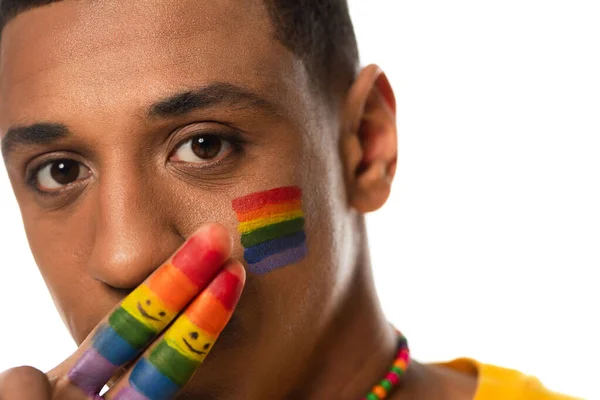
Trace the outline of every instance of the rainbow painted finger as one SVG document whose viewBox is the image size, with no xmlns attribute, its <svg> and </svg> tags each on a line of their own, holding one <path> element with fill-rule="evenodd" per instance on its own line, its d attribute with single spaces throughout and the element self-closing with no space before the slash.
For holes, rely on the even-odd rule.
<svg viewBox="0 0 600 400">
<path fill-rule="evenodd" d="M 167 327 L 178 313 L 210 282 L 229 255 L 230 249 L 219 248 L 219 242 L 209 237 L 210 233 L 203 228 L 195 236 L 191 237 L 169 262 L 161 266 L 142 284 L 129 294 L 111 314 L 105 322 L 100 324 L 93 335 L 90 346 L 79 359 L 68 374 L 70 381 L 88 395 L 95 395 L 115 373 L 119 367 L 131 361 L 162 331 Z M 220 227 L 221 234 L 227 234 L 224 228 Z"/>
<path fill-rule="evenodd" d="M 178 317 L 157 345 L 152 348 L 147 355 L 139 360 L 134 367 L 128 379 L 128 385 L 118 391 L 113 400 L 171 400 L 191 378 L 212 347 L 220 333 L 228 322 L 239 299 L 245 279 L 243 266 L 238 261 L 232 261 L 188 307 L 182 315 Z"/>
<path fill-rule="evenodd" d="M 295 263 L 303 259 L 307 255 L 306 239 L 304 228 L 304 214 L 301 207 L 302 192 L 299 187 L 291 186 L 278 188 L 249 195 L 233 200 L 232 205 L 239 222 L 238 230 L 241 234 L 241 243 L 245 247 L 244 256 L 250 271 L 257 274 L 262 274 L 287 265 Z"/>
</svg>

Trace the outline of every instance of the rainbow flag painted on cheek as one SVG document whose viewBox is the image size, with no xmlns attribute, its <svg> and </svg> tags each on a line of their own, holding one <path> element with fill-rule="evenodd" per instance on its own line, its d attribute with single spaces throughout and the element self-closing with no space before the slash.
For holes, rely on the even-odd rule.
<svg viewBox="0 0 600 400">
<path fill-rule="evenodd" d="M 306 237 L 304 230 L 304 214 L 301 207 L 301 201 L 302 193 L 300 188 L 292 186 L 279 188 L 252 194 L 233 200 L 232 204 L 239 223 L 238 230 L 241 234 L 241 243 L 245 247 L 244 256 L 250 271 L 256 274 L 263 274 L 278 268 L 298 262 L 307 256 Z"/>
</svg>

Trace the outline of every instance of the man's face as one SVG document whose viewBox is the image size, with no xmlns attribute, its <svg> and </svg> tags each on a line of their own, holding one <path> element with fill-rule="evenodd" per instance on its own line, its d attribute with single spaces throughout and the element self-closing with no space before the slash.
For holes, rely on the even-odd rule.
<svg viewBox="0 0 600 400">
<path fill-rule="evenodd" d="M 285 335 L 291 326 L 306 333 L 317 328 L 324 306 L 331 300 L 342 269 L 334 268 L 341 253 L 350 258 L 345 248 L 344 188 L 337 146 L 337 116 L 310 90 L 309 77 L 302 63 L 274 38 L 273 28 L 262 1 L 73 1 L 69 0 L 22 12 L 3 31 L 0 78 L 0 131 L 4 137 L 9 128 L 45 124 L 16 134 L 5 155 L 8 172 L 20 207 L 33 254 L 65 322 L 78 342 L 82 341 L 99 320 L 128 292 L 139 284 L 203 223 L 216 220 L 229 228 L 234 238 L 234 257 L 244 258 L 231 199 L 280 186 L 299 186 L 302 190 L 309 255 L 303 262 L 260 276 L 250 275 L 232 326 L 244 335 L 244 348 L 264 351 L 266 342 L 273 353 L 286 344 Z"/>
</svg>

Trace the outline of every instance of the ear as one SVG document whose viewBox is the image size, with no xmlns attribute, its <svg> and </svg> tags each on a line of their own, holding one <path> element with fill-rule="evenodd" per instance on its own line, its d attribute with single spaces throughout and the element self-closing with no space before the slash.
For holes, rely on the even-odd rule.
<svg viewBox="0 0 600 400">
<path fill-rule="evenodd" d="M 370 65 L 362 70 L 353 84 L 344 102 L 343 117 L 346 122 L 341 136 L 342 156 L 345 164 L 346 184 L 350 205 L 362 213 L 374 211 L 380 208 L 386 201 L 390 193 L 392 181 L 396 170 L 397 152 L 396 106 L 393 91 L 387 78 L 381 69 L 375 65 Z"/>
</svg>

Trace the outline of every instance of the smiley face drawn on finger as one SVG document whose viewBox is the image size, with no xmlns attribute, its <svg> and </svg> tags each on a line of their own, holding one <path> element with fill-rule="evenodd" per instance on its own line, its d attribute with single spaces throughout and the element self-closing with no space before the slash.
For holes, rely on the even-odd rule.
<svg viewBox="0 0 600 400">
<path fill-rule="evenodd" d="M 165 303 L 149 288 L 145 285 L 141 285 L 130 293 L 122 303 L 122 307 L 130 314 L 140 322 L 156 331 L 160 331 L 166 327 L 174 317 L 176 313 L 168 309 Z"/>
<path fill-rule="evenodd" d="M 175 322 L 166 333 L 164 338 L 169 345 L 187 357 L 198 362 L 202 362 L 214 343 L 216 339 L 199 328 L 185 315 L 181 315 Z"/>
<path fill-rule="evenodd" d="M 166 316 L 166 312 L 161 310 L 159 312 L 157 317 L 155 317 L 149 314 L 144 308 L 138 300 L 137 304 L 137 308 L 141 315 L 147 319 L 154 321 L 160 321 Z M 145 299 L 145 303 L 148 307 L 152 305 L 152 301 L 149 299 Z"/>
<path fill-rule="evenodd" d="M 202 347 L 203 350 L 200 350 L 191 345 L 185 337 L 182 338 L 184 344 L 188 347 L 188 349 L 199 356 L 206 355 L 211 345 L 210 343 L 205 343 Z M 197 341 L 200 335 L 198 331 L 193 331 L 189 333 L 190 342 L 191 341 Z"/>
</svg>

